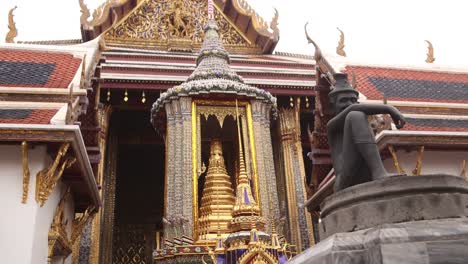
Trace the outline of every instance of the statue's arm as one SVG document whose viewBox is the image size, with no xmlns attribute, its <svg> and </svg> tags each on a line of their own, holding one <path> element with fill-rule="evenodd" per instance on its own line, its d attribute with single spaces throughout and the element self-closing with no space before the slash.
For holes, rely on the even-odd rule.
<svg viewBox="0 0 468 264">
<path fill-rule="evenodd" d="M 403 116 L 395 107 L 387 105 L 379 104 L 353 104 L 348 107 L 341 112 L 332 119 L 331 119 L 327 125 L 328 130 L 333 131 L 343 126 L 345 119 L 349 112 L 354 111 L 359 111 L 365 113 L 366 115 L 389 114 L 392 118 L 397 128 L 401 128 L 405 125 L 405 120 Z"/>
</svg>

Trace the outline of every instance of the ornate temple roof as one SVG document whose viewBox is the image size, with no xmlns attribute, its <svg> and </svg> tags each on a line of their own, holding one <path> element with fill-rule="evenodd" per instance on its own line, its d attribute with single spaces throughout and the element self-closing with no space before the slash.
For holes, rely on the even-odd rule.
<svg viewBox="0 0 468 264">
<path fill-rule="evenodd" d="M 60 88 L 66 88 L 70 85 L 82 62 L 81 58 L 76 57 L 71 54 L 46 51 L 31 51 L 23 49 L 8 49 L 0 48 L 0 86 L 15 87 Z"/>
<path fill-rule="evenodd" d="M 82 212 L 90 205 L 96 208 L 100 206 L 100 201 L 96 182 L 79 126 L 74 123 L 87 108 L 87 91 L 89 87 L 89 77 L 94 71 L 96 48 L 83 46 L 49 46 L 17 44 L 2 44 L 0 48 L 0 141 L 12 143 L 17 142 L 36 142 L 33 144 L 44 144 L 54 151 L 59 143 L 69 143 L 72 155 L 79 161 L 66 170 L 63 179 L 70 182 L 71 188 L 74 193 L 76 210 Z"/>
<path fill-rule="evenodd" d="M 195 51 L 199 49 L 203 40 L 203 27 L 206 23 L 207 19 L 206 13 L 198 11 L 206 9 L 207 0 L 177 0 L 173 1 L 147 0 L 138 1 L 134 0 L 108 0 L 93 12 L 92 19 L 89 19 L 90 13 L 83 0 L 79 0 L 82 14 L 80 19 L 83 41 L 94 39 L 103 33 L 106 43 L 110 46 L 114 46 L 175 51 Z M 250 6 L 245 0 L 215 0 L 214 15 L 219 25 L 224 44 L 230 53 L 247 54 L 271 54 L 279 40 L 278 17 L 278 11 L 270 23 L 265 22 Z"/>
<path fill-rule="evenodd" d="M 186 81 L 179 85 L 169 89 L 159 97 L 153 105 L 152 114 L 155 115 L 164 104 L 166 102 L 177 98 L 181 96 L 191 96 L 201 94 L 230 94 L 240 96 L 245 96 L 264 100 L 276 107 L 276 99 L 270 93 L 258 88 L 245 84 L 243 79 L 232 70 L 229 66 L 229 55 L 221 43 L 218 31 L 219 28 L 214 20 L 209 20 L 205 30 L 205 39 L 196 61 L 198 63 L 196 68 Z"/>
<path fill-rule="evenodd" d="M 347 65 L 346 72 L 355 72 L 358 90 L 370 100 L 382 100 L 384 96 L 389 100 L 424 102 L 459 103 L 465 103 L 468 99 L 468 73 L 463 73 L 409 69 L 404 69 L 385 67 L 371 67 Z"/>
<path fill-rule="evenodd" d="M 26 109 L 22 108 L 22 109 L 17 108 L 15 109 L 0 109 L 0 123 L 17 124 L 50 124 L 52 119 L 57 113 L 60 109 Z"/>
<path fill-rule="evenodd" d="M 459 117 L 452 118 L 442 117 L 437 118 L 433 117 L 426 117 L 422 118 L 412 117 L 405 117 L 406 123 L 405 127 L 401 130 L 418 131 L 451 131 L 468 132 L 468 119 Z"/>
</svg>

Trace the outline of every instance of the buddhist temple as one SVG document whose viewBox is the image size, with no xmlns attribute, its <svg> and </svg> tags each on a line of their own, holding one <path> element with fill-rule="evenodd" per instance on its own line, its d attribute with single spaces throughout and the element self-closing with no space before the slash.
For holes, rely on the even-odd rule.
<svg viewBox="0 0 468 264">
<path fill-rule="evenodd" d="M 0 156 L 0 167 L 7 174 L 0 178 L 0 195 L 5 214 L 0 240 L 0 248 L 5 249 L 5 263 L 116 263 L 283 263 L 319 242 L 320 203 L 333 192 L 334 176 L 325 125 L 334 116 L 329 107 L 328 93 L 333 89 L 333 75 L 338 72 L 348 73 L 349 81 L 359 93 L 360 103 L 391 104 L 404 114 L 408 124 L 399 132 L 388 116 L 374 116 L 371 121 L 385 167 L 390 172 L 418 175 L 443 171 L 466 177 L 468 138 L 468 69 L 439 68 L 429 64 L 421 66 L 399 66 L 358 62 L 341 55 L 323 53 L 318 44 L 319 37 L 302 36 L 315 50 L 315 56 L 274 51 L 280 39 L 278 24 L 282 16 L 276 11 L 272 21 L 266 21 L 244 0 L 107 0 L 91 14 L 84 0 L 76 0 L 80 7 L 81 40 L 14 42 L 17 33 L 11 9 L 9 21 L 0 22 L 10 29 L 5 44 L 0 44 Z M 344 54 L 344 42 L 340 39 L 339 54 Z"/>
</svg>

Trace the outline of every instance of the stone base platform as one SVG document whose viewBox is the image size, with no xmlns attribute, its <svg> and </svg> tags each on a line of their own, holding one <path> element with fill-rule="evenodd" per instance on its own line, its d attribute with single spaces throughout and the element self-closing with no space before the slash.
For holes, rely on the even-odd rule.
<svg viewBox="0 0 468 264">
<path fill-rule="evenodd" d="M 320 236 L 321 240 L 336 233 L 362 230 L 384 224 L 414 221 L 463 217 L 467 216 L 468 194 L 468 183 L 461 177 L 449 175 L 423 175 L 421 176 L 393 176 L 354 186 L 338 192 L 326 198 L 321 205 L 321 213 Z"/>
<path fill-rule="evenodd" d="M 292 259 L 287 263 L 298 264 L 420 264 L 468 264 L 468 219 L 447 219 L 418 221 L 395 224 L 386 224 L 379 227 L 347 233 L 338 233 L 331 236 Z"/>
<path fill-rule="evenodd" d="M 461 177 L 446 175 L 425 175 L 423 176 L 397 176 L 389 177 L 351 187 L 338 192 L 326 198 L 321 206 L 321 213 L 320 234 L 321 242 L 292 259 L 289 263 L 332 264 L 448 264 L 468 264 L 468 183 Z"/>
</svg>

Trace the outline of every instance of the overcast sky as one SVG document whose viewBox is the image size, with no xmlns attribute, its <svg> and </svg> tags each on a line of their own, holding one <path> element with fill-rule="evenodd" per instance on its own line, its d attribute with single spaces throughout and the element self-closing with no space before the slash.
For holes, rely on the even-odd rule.
<svg viewBox="0 0 468 264">
<path fill-rule="evenodd" d="M 313 47 L 307 44 L 303 30 L 304 23 L 309 22 L 309 34 L 320 46 L 324 52 L 334 54 L 339 38 L 338 26 L 345 34 L 345 50 L 351 60 L 385 64 L 425 64 L 427 45 L 424 40 L 432 41 L 435 51 L 436 65 L 468 68 L 468 1 L 462 0 L 319 0 L 247 0 L 256 11 L 268 21 L 273 17 L 273 6 L 279 10 L 280 41 L 275 50 L 297 53 L 313 54 Z M 79 22 L 80 12 L 78 0 L 0 0 L 0 42 L 4 42 L 5 35 L 8 30 L 8 10 L 16 5 L 15 19 L 18 30 L 17 40 L 81 39 Z M 103 0 L 84 0 L 90 9 L 96 7 Z"/>
</svg>

